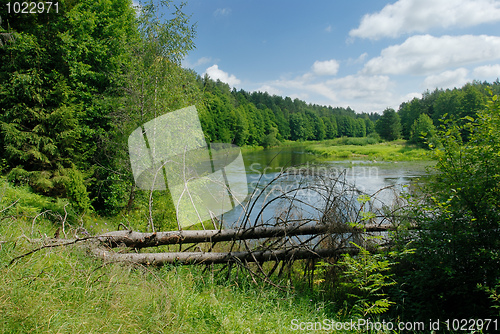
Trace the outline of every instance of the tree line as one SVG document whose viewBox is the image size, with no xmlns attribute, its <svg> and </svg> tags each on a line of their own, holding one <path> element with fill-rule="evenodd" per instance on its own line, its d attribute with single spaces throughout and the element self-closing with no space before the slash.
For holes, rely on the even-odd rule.
<svg viewBox="0 0 500 334">
<path fill-rule="evenodd" d="M 204 113 L 200 113 L 202 125 L 209 141 L 231 142 L 240 146 L 248 145 L 273 146 L 285 140 L 299 141 L 332 139 L 339 137 L 364 137 L 375 131 L 374 121 L 378 118 L 377 114 L 357 113 L 349 107 L 345 108 L 340 107 L 322 106 L 315 104 L 308 104 L 302 100 L 268 94 L 267 92 L 248 92 L 244 90 L 231 89 L 229 85 L 219 80 L 215 81 L 206 75 L 198 78 L 197 82 L 204 93 L 204 98 L 206 109 Z"/>
<path fill-rule="evenodd" d="M 400 105 L 397 112 L 391 108 L 387 108 L 376 124 L 376 132 L 385 140 L 393 140 L 401 138 L 425 147 L 430 143 L 431 145 L 435 139 L 436 130 L 447 120 L 455 121 L 459 125 L 463 125 L 469 122 L 476 117 L 476 113 L 485 106 L 490 88 L 493 94 L 500 93 L 500 82 L 497 78 L 493 83 L 474 81 L 459 88 L 447 89 L 436 89 L 432 92 L 428 90 L 423 93 L 421 98 L 415 98 L 410 101 L 404 102 Z M 462 139 L 468 140 L 467 133 L 464 129 L 462 132 Z"/>
</svg>

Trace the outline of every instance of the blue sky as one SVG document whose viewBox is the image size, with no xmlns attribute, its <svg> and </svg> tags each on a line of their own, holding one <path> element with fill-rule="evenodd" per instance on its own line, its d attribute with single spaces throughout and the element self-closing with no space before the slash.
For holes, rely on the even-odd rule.
<svg viewBox="0 0 500 334">
<path fill-rule="evenodd" d="M 404 0 L 392 1 L 370 0 L 359 1 L 345 0 L 286 1 L 270 0 L 263 1 L 243 0 L 188 0 L 185 12 L 192 15 L 192 21 L 197 23 L 196 47 L 183 62 L 183 66 L 228 83 L 232 87 L 249 91 L 266 91 L 272 94 L 302 99 L 309 103 L 353 108 L 357 112 L 381 112 L 388 107 L 397 108 L 403 102 L 419 96 L 427 89 L 460 87 L 473 79 L 493 81 L 500 76 L 500 0 Z"/>
</svg>

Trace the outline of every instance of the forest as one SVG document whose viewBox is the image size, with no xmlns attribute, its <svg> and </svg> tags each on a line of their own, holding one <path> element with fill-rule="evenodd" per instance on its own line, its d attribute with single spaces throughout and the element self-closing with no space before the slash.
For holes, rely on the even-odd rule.
<svg viewBox="0 0 500 334">
<path fill-rule="evenodd" d="M 43 331 L 48 332 L 107 331 L 123 326 L 125 332 L 242 332 L 254 325 L 249 319 L 264 317 L 255 333 L 269 329 L 285 333 L 297 311 L 306 319 L 336 318 L 339 322 L 360 317 L 391 321 L 426 321 L 439 319 L 498 319 L 500 312 L 500 103 L 500 80 L 491 83 L 475 81 L 454 89 L 436 89 L 379 114 L 307 103 L 298 99 L 236 89 L 181 66 L 181 61 L 195 46 L 196 29 L 184 5 L 174 6 L 170 1 L 150 2 L 136 9 L 130 0 L 59 0 L 58 10 L 31 15 L 3 11 L 9 1 L 0 0 L 0 181 L 2 186 L 0 212 L 0 328 L 5 332 Z M 401 196 L 407 205 L 383 212 L 396 225 L 389 247 L 361 248 L 357 254 L 346 254 L 335 259 L 335 263 L 315 262 L 310 282 L 305 269 L 291 268 L 286 278 L 295 286 L 285 291 L 241 273 L 234 282 L 215 278 L 213 265 L 202 268 L 171 267 L 155 268 L 111 263 L 99 265 L 78 247 L 34 247 L 30 240 L 71 231 L 97 235 L 104 228 L 117 229 L 122 225 L 135 230 L 148 231 L 148 215 L 160 231 L 176 230 L 175 211 L 168 192 L 139 190 L 135 185 L 128 155 L 128 137 L 133 130 L 160 115 L 195 104 L 207 142 L 231 143 L 241 147 L 274 147 L 293 142 L 323 141 L 346 137 L 371 138 L 371 143 L 402 140 L 406 145 L 425 148 L 436 164 L 425 185 Z M 248 311 L 234 311 L 244 304 Z M 220 319 L 233 318 L 228 324 Z"/>
</svg>

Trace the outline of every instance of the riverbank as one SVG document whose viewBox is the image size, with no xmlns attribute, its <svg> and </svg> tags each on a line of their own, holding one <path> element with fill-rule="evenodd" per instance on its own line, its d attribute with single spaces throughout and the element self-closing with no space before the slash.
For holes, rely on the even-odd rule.
<svg viewBox="0 0 500 334">
<path fill-rule="evenodd" d="M 314 155 L 322 159 L 349 159 L 379 161 L 430 161 L 434 159 L 431 151 L 409 144 L 404 140 L 399 140 L 379 143 L 371 138 L 348 138 L 344 137 L 331 140 L 317 141 L 286 141 L 282 143 L 277 147 L 273 147 L 272 149 L 288 147 L 303 147 L 305 151 Z M 241 149 L 243 153 L 259 151 L 265 150 L 265 148 L 258 146 L 246 146 Z"/>
</svg>

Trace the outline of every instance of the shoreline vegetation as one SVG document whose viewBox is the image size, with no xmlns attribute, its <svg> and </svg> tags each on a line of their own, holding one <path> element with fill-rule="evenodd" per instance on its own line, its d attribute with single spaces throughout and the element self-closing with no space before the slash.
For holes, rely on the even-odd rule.
<svg viewBox="0 0 500 334">
<path fill-rule="evenodd" d="M 386 142 L 371 141 L 369 137 L 352 138 L 342 137 L 337 139 L 318 141 L 285 141 L 279 145 L 267 148 L 260 146 L 245 146 L 241 148 L 243 153 L 250 152 L 254 152 L 269 149 L 276 149 L 288 147 L 303 147 L 306 152 L 314 155 L 321 159 L 351 159 L 376 161 L 433 161 L 435 158 L 431 150 L 425 149 L 413 144 L 409 144 L 408 141 L 402 139 Z"/>
</svg>

